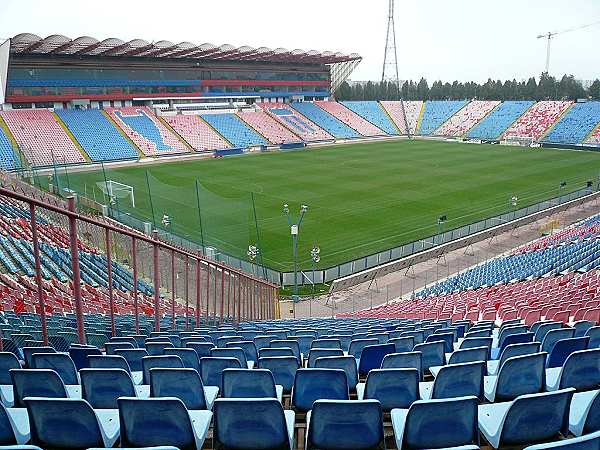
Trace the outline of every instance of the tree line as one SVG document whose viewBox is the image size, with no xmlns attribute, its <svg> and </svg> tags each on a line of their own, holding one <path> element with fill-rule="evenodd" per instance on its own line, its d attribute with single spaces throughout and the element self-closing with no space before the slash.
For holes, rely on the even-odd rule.
<svg viewBox="0 0 600 450">
<path fill-rule="evenodd" d="M 564 75 L 560 80 L 543 72 L 538 82 L 534 76 L 525 81 L 508 80 L 504 81 L 489 79 L 484 83 L 454 81 L 453 83 L 436 81 L 430 86 L 425 78 L 421 78 L 418 82 L 412 80 L 403 82 L 399 91 L 397 85 L 391 82 L 368 82 L 364 84 L 351 84 L 344 82 L 336 92 L 335 96 L 337 100 L 397 100 L 401 98 L 405 100 L 458 100 L 469 99 L 492 100 L 554 100 L 569 99 L 573 100 L 585 98 L 600 100 L 600 80 L 596 79 L 587 90 L 571 75 Z"/>
</svg>

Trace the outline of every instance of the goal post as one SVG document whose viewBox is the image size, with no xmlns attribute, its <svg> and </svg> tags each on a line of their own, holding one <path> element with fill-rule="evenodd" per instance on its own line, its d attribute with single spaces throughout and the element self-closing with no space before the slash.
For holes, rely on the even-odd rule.
<svg viewBox="0 0 600 450">
<path fill-rule="evenodd" d="M 134 190 L 133 186 L 132 186 L 112 180 L 108 180 L 106 181 L 98 182 L 97 185 L 104 194 L 108 196 L 111 203 L 115 203 L 115 199 L 129 198 L 131 203 L 132 207 L 135 208 L 135 199 Z"/>
</svg>

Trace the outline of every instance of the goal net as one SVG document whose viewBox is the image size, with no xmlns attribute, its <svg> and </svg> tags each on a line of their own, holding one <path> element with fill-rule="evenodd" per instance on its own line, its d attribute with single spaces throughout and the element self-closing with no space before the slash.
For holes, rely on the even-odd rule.
<svg viewBox="0 0 600 450">
<path fill-rule="evenodd" d="M 122 183 L 113 180 L 109 180 L 105 182 L 100 182 L 96 183 L 99 188 L 108 198 L 111 204 L 115 204 L 118 199 L 129 198 L 131 203 L 131 207 L 135 208 L 135 201 L 134 190 L 133 186 Z"/>
</svg>

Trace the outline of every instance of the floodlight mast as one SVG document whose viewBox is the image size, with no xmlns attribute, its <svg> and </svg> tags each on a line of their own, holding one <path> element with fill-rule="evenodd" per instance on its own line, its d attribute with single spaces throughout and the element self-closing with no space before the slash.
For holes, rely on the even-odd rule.
<svg viewBox="0 0 600 450">
<path fill-rule="evenodd" d="M 388 17 L 386 38 L 382 75 L 382 84 L 386 81 L 393 83 L 397 90 L 402 116 L 406 129 L 407 136 L 410 138 L 410 132 L 403 101 L 399 77 L 397 53 L 394 15 L 395 7 L 395 0 L 388 0 Z"/>
<path fill-rule="evenodd" d="M 600 25 L 600 20 L 592 23 L 581 26 L 563 30 L 551 32 L 544 33 L 537 36 L 537 39 L 541 39 L 543 38 L 547 39 L 546 57 L 545 72 L 547 75 L 549 72 L 550 59 L 551 51 L 551 42 L 554 36 L 591 27 L 593 26 Z"/>
</svg>

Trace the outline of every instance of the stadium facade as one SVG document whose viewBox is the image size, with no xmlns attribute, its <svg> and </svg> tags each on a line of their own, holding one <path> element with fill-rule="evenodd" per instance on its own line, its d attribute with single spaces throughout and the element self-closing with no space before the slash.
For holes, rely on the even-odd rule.
<svg viewBox="0 0 600 450">
<path fill-rule="evenodd" d="M 61 35 L 54 35 L 43 38 L 33 34 L 22 33 L 9 40 L 10 52 L 4 51 L 4 61 L 0 60 L 0 85 L 4 86 L 4 101 L 0 90 L 0 103 L 3 109 L 35 108 L 54 108 L 126 106 L 155 106 L 192 103 L 242 102 L 248 104 L 269 99 L 274 101 L 327 99 L 347 77 L 361 60 L 359 54 L 353 54 L 260 47 L 202 44 L 198 45 L 186 42 L 176 44 L 164 40 L 153 43 L 138 38 L 127 42 L 116 38 L 100 40 L 87 36 L 71 39 Z"/>
</svg>

